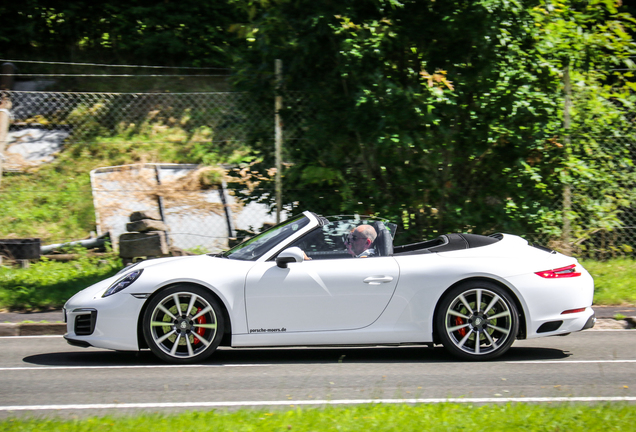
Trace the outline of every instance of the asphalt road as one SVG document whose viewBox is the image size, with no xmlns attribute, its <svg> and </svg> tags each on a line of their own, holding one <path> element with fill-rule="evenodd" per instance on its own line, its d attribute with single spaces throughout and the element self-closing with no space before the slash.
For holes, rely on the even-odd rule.
<svg viewBox="0 0 636 432">
<path fill-rule="evenodd" d="M 467 363 L 453 359 L 442 348 L 406 347 L 362 348 L 222 349 L 203 364 L 184 367 L 162 364 L 147 351 L 137 354 L 71 347 L 60 336 L 0 338 L 0 417 L 23 416 L 123 414 L 141 410 L 154 412 L 190 409 L 207 409 L 220 407 L 278 405 L 285 407 L 316 403 L 356 403 L 367 400 L 420 399 L 423 403 L 455 398 L 480 402 L 513 400 L 530 401 L 558 401 L 564 398 L 636 401 L 636 330 L 592 330 L 561 337 L 517 341 L 506 355 L 496 361 Z"/>
</svg>

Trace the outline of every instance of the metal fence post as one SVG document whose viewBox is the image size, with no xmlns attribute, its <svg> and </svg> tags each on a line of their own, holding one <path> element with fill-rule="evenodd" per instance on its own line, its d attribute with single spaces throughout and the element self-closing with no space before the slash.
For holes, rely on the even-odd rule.
<svg viewBox="0 0 636 432">
<path fill-rule="evenodd" d="M 562 209 L 563 213 L 562 220 L 562 244 L 563 252 L 567 254 L 571 254 L 571 231 L 572 231 L 570 218 L 570 214 L 572 207 L 572 191 L 569 181 L 564 185 L 563 194 L 563 198 Z M 571 124 L 571 119 L 570 112 L 572 104 L 572 91 L 569 72 L 569 65 L 565 65 L 563 78 L 565 95 L 564 100 L 564 108 L 563 117 L 565 133 L 564 139 L 566 155 L 571 152 L 571 138 L 570 134 Z"/>
<path fill-rule="evenodd" d="M 3 91 L 0 99 L 0 183 L 1 183 L 3 172 L 4 153 L 6 145 L 10 120 L 10 110 L 12 106 L 12 102 L 8 96 L 4 91 L 12 90 L 13 86 L 15 67 L 12 63 L 2 63 L 0 81 L 0 89 Z"/>
<path fill-rule="evenodd" d="M 16 69 L 15 64 L 7 62 L 2 64 L 1 69 L 0 85 L 0 89 L 5 90 L 13 90 L 14 77 Z"/>
<path fill-rule="evenodd" d="M 282 208 L 282 160 L 282 126 L 280 114 L 280 110 L 282 109 L 282 97 L 280 93 L 282 81 L 282 60 L 276 58 L 275 65 L 276 85 L 275 108 L 275 148 L 276 170 L 275 184 L 276 190 L 276 224 L 280 223 L 280 216 Z"/>
<path fill-rule="evenodd" d="M 0 184 L 1 184 L 3 172 L 3 168 L 4 154 L 7 141 L 9 125 L 10 123 L 10 110 L 12 106 L 11 101 L 8 96 L 2 95 L 0 102 Z"/>
</svg>

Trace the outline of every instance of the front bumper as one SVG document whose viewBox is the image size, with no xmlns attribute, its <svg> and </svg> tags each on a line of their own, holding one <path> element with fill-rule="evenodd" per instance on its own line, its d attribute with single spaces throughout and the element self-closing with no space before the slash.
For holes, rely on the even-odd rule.
<svg viewBox="0 0 636 432">
<path fill-rule="evenodd" d="M 65 306 L 66 310 L 67 332 L 64 337 L 71 345 L 85 347 L 87 346 L 125 351 L 139 351 L 139 346 L 137 334 L 138 320 L 141 309 L 145 300 L 137 298 L 127 293 L 121 292 L 105 298 L 98 296 L 87 296 L 79 295 L 69 300 Z"/>
<path fill-rule="evenodd" d="M 64 338 L 68 343 L 70 345 L 84 348 L 88 348 L 92 346 L 89 342 L 81 340 L 74 339 L 68 336 L 68 334 L 63 336 L 65 337 Z"/>
</svg>

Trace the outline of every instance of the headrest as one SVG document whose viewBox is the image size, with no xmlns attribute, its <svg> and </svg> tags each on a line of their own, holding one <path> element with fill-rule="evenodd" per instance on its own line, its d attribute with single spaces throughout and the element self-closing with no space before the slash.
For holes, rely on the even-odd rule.
<svg viewBox="0 0 636 432">
<path fill-rule="evenodd" d="M 393 254 L 392 236 L 382 221 L 376 221 L 371 224 L 374 228 L 376 230 L 377 236 L 373 244 L 373 248 L 375 249 L 377 255 L 382 256 L 389 256 Z"/>
</svg>

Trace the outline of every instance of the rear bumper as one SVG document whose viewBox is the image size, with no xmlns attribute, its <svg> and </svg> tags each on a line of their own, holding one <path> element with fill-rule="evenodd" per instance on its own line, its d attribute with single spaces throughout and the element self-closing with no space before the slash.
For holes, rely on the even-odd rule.
<svg viewBox="0 0 636 432">
<path fill-rule="evenodd" d="M 588 329 L 593 328 L 596 322 L 595 312 L 593 315 L 589 317 L 589 319 L 581 330 L 585 330 Z"/>
<path fill-rule="evenodd" d="M 553 315 L 547 317 L 543 320 L 533 322 L 529 325 L 531 330 L 527 336 L 527 339 L 557 335 L 563 335 L 588 329 L 593 327 L 596 322 L 596 317 L 594 311 L 590 306 L 583 311 L 578 313 Z"/>
</svg>

